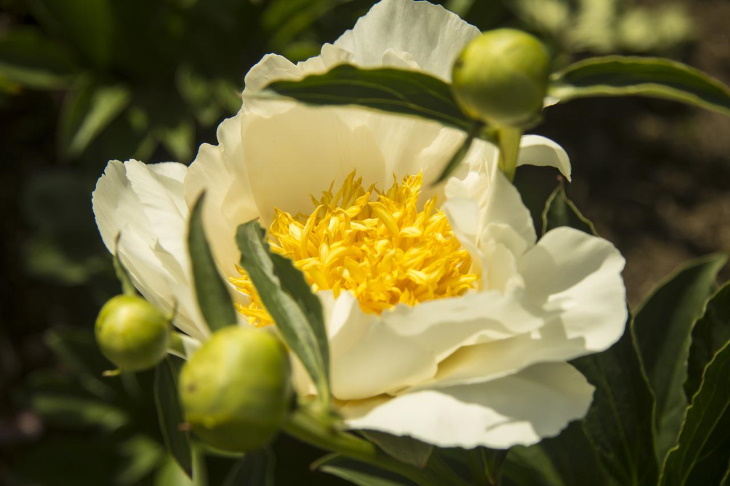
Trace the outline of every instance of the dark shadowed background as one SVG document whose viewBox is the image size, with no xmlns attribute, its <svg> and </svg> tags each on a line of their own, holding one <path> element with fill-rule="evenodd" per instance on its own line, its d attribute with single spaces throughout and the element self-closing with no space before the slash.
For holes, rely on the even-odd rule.
<svg viewBox="0 0 730 486">
<path fill-rule="evenodd" d="M 322 43 L 333 41 L 375 2 L 361 0 L 0 0 L 0 485 L 182 485 L 161 441 L 152 393 L 152 371 L 123 379 L 100 378 L 108 366 L 93 344 L 93 322 L 100 306 L 119 290 L 108 255 L 101 242 L 91 212 L 90 193 L 109 159 L 192 162 L 200 143 L 215 143 L 215 128 L 222 119 L 238 111 L 245 72 L 267 52 L 278 52 L 295 61 L 317 54 Z M 574 178 L 567 194 L 628 259 L 625 275 L 630 301 L 635 307 L 656 283 L 687 259 L 718 251 L 730 252 L 730 118 L 663 100 L 625 98 L 580 100 L 546 110 L 544 123 L 534 130 L 559 142 L 572 158 Z M 730 84 L 730 3 L 726 0 L 502 0 L 454 0 L 441 2 L 481 29 L 513 25 L 541 35 L 553 48 L 558 65 L 586 56 L 613 53 L 660 55 L 681 60 Z M 319 453 L 283 436 L 276 444 L 278 484 L 342 484 L 320 473 L 308 473 L 308 465 Z M 556 183 L 555 170 L 523 168 L 516 181 L 536 217 Z M 231 462 L 227 459 L 209 458 L 212 484 L 220 484 Z"/>
</svg>

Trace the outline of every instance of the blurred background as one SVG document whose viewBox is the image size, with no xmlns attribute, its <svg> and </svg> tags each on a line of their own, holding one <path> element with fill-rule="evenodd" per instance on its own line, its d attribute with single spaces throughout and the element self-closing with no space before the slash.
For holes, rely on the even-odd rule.
<svg viewBox="0 0 730 486">
<path fill-rule="evenodd" d="M 109 159 L 192 162 L 200 143 L 216 143 L 215 130 L 220 121 L 238 111 L 244 75 L 266 52 L 279 52 L 295 62 L 317 54 L 322 43 L 334 41 L 376 2 L 359 0 L 0 0 L 0 486 L 49 485 L 172 485 L 187 484 L 165 451 L 155 412 L 152 371 L 118 380 L 100 377 L 109 364 L 98 354 L 93 339 L 93 323 L 100 306 L 119 290 L 110 259 L 95 228 L 89 194 Z M 629 261 L 625 274 L 631 305 L 636 305 L 656 283 L 687 259 L 717 251 L 730 251 L 730 117 L 660 100 L 620 98 L 580 100 L 546 110 L 544 123 L 534 130 L 563 144 L 573 161 L 574 181 L 566 191 L 603 236 L 615 243 Z M 690 64 L 730 84 L 730 2 L 724 0 L 451 0 L 440 2 L 482 30 L 505 26 L 519 27 L 540 35 L 553 48 L 558 65 L 588 56 L 612 53 L 667 56 Z M 277 484 L 344 484 L 321 473 L 308 473 L 308 464 L 320 454 L 282 436 L 273 447 L 277 457 Z M 524 199 L 538 218 L 545 198 L 557 184 L 554 170 L 521 168 L 517 181 Z M 208 457 L 212 485 L 223 484 L 232 460 Z"/>
</svg>

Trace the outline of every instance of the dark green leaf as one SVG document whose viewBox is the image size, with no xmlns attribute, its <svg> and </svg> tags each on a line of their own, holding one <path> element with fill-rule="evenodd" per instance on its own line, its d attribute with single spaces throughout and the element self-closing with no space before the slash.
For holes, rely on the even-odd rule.
<svg viewBox="0 0 730 486">
<path fill-rule="evenodd" d="M 387 433 L 375 431 L 363 431 L 363 435 L 370 441 L 374 443 L 386 453 L 402 462 L 421 468 L 425 467 L 433 451 L 433 446 L 410 437 L 406 436 L 395 436 Z"/>
<path fill-rule="evenodd" d="M 662 476 L 661 485 L 684 485 L 707 440 L 730 405 L 730 341 L 715 354 L 706 368 L 700 388 L 693 398 L 682 427 L 678 443 L 668 454 Z"/>
<path fill-rule="evenodd" d="M 652 484 L 658 476 L 658 465 L 655 454 L 652 423 L 654 399 L 639 357 L 633 332 L 633 323 L 630 322 L 624 334 L 619 341 L 606 351 L 574 360 L 572 364 L 581 371 L 596 389 L 592 405 L 583 422 L 585 433 L 592 444 L 602 465 L 612 478 L 621 485 L 637 485 Z M 543 214 L 544 232 L 559 226 L 566 225 L 588 233 L 595 231 L 591 223 L 579 213 L 577 209 L 567 198 L 562 189 L 558 188 L 549 199 Z"/>
<path fill-rule="evenodd" d="M 263 449 L 258 451 L 247 453 L 236 464 L 226 478 L 222 486 L 274 486 L 274 458 L 272 452 L 266 449 Z"/>
<path fill-rule="evenodd" d="M 132 98 L 131 91 L 126 87 L 121 85 L 105 86 L 98 86 L 82 79 L 64 106 L 59 129 L 59 141 L 61 153 L 67 157 L 74 158 L 80 156 L 88 146 L 110 123 L 121 114 L 130 103 Z"/>
<path fill-rule="evenodd" d="M 583 216 L 571 200 L 567 198 L 562 184 L 555 189 L 546 202 L 542 216 L 543 228 L 542 233 L 544 234 L 551 229 L 563 226 L 571 227 L 592 235 L 597 235 L 595 228 L 591 222 Z"/>
<path fill-rule="evenodd" d="M 41 89 L 52 89 L 66 87 L 70 82 L 77 70 L 68 51 L 56 42 L 41 35 L 37 30 L 26 28 L 12 31 L 4 34 L 0 41 L 0 76 L 32 88 Z"/>
<path fill-rule="evenodd" d="M 610 484 L 609 479 L 603 472 L 592 446 L 585 433 L 581 422 L 576 421 L 572 423 L 556 437 L 545 439 L 539 443 L 529 447 L 519 446 L 511 448 L 502 469 L 502 474 L 505 485 L 583 486 L 589 484 L 593 486 L 602 486 Z"/>
<path fill-rule="evenodd" d="M 426 73 L 392 68 L 364 69 L 349 65 L 340 65 L 323 74 L 311 75 L 299 81 L 275 81 L 267 86 L 266 90 L 307 104 L 327 106 L 355 105 L 387 112 L 422 117 L 469 132 L 474 122 L 462 113 L 455 101 L 447 83 Z M 267 96 L 265 91 L 259 96 Z"/>
<path fill-rule="evenodd" d="M 557 98 L 562 102 L 581 97 L 602 96 L 625 96 L 636 95 L 668 99 L 698 106 L 730 115 L 730 89 L 726 86 L 702 72 L 678 62 L 660 58 L 608 56 L 586 59 L 569 66 L 565 69 L 552 75 L 549 95 Z"/>
<path fill-rule="evenodd" d="M 229 325 L 237 324 L 237 317 L 231 296 L 225 283 L 219 273 L 205 234 L 202 218 L 204 195 L 203 193 L 196 202 L 191 212 L 189 224 L 188 244 L 198 303 L 200 310 L 210 329 L 214 331 Z"/>
<path fill-rule="evenodd" d="M 631 323 L 621 339 L 605 352 L 576 359 L 572 362 L 596 388 L 592 405 L 584 420 L 584 429 L 606 471 L 621 485 L 634 485 L 638 486 L 655 483 L 658 473 L 652 423 L 654 400 L 637 354 Z"/>
<path fill-rule="evenodd" d="M 439 176 L 433 184 L 437 184 L 448 178 L 458 167 L 468 152 L 475 138 L 483 129 L 483 125 L 477 121 L 472 126 L 463 142 L 451 158 Z"/>
<path fill-rule="evenodd" d="M 173 457 L 188 476 L 192 476 L 192 453 L 189 434 L 179 428 L 185 421 L 178 397 L 178 378 L 182 362 L 176 358 L 168 357 L 157 366 L 155 378 L 155 403 L 161 430 L 167 450 Z"/>
<path fill-rule="evenodd" d="M 730 339 L 730 283 L 726 283 L 708 302 L 704 314 L 701 319 L 697 321 L 692 332 L 692 340 L 689 354 L 687 376 L 684 386 L 684 390 L 687 397 L 692 397 L 699 388 L 704 370 L 717 351 Z"/>
<path fill-rule="evenodd" d="M 329 350 L 320 301 L 312 292 L 302 273 L 295 268 L 291 260 L 271 252 L 265 240 L 265 232 L 256 220 L 238 226 L 236 239 L 241 255 L 240 265 L 245 269 L 256 289 L 266 309 L 275 322 L 286 344 L 298 357 L 316 385 L 320 399 L 325 403 L 329 403 Z"/>
<path fill-rule="evenodd" d="M 124 294 L 133 296 L 137 294 L 136 290 L 129 273 L 119 257 L 118 251 L 119 241 L 121 236 L 120 232 L 115 239 L 115 250 L 113 256 L 113 262 L 116 275 L 118 280 L 119 280 Z"/>
<path fill-rule="evenodd" d="M 411 486 L 413 483 L 396 475 L 382 471 L 336 454 L 332 454 L 321 459 L 313 465 L 314 468 L 346 480 L 358 486 Z"/>
<path fill-rule="evenodd" d="M 656 289 L 645 301 L 636 313 L 635 322 L 636 337 L 642 361 L 656 398 L 655 430 L 656 434 L 657 458 L 662 462 L 666 453 L 675 443 L 688 401 L 683 389 L 684 382 L 687 378 L 687 362 L 693 325 L 702 314 L 707 300 L 715 284 L 716 275 L 725 263 L 726 257 L 722 255 L 711 255 L 694 261 L 686 265 Z"/>
<path fill-rule="evenodd" d="M 65 39 L 90 62 L 96 66 L 102 68 L 107 66 L 111 58 L 114 21 L 110 0 L 31 0 L 29 3 L 34 15 L 46 29 Z"/>
<path fill-rule="evenodd" d="M 137 486 L 144 483 L 142 482 L 145 477 L 152 474 L 155 469 L 160 466 L 164 455 L 163 451 L 158 443 L 145 435 L 139 434 L 123 442 L 119 447 L 119 451 L 125 461 L 116 475 L 116 483 L 120 485 L 133 486 Z"/>
</svg>

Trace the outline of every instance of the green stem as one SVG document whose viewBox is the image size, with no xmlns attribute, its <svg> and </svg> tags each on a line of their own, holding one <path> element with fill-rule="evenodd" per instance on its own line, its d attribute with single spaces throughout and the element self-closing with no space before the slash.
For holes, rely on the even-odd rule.
<svg viewBox="0 0 730 486">
<path fill-rule="evenodd" d="M 499 150 L 499 166 L 501 170 L 507 177 L 510 181 L 514 180 L 519 152 L 520 142 L 523 132 L 521 128 L 510 126 L 497 127 L 497 135 Z"/>
<path fill-rule="evenodd" d="M 315 413 L 304 404 L 293 412 L 289 420 L 284 426 L 284 430 L 290 435 L 302 441 L 322 449 L 341 454 L 351 458 L 403 476 L 422 486 L 440 486 L 446 484 L 456 484 L 451 477 L 447 478 L 400 462 L 381 452 L 374 444 L 338 429 L 336 425 L 331 419 Z"/>
<path fill-rule="evenodd" d="M 187 354 L 184 347 L 182 336 L 181 334 L 175 331 L 171 331 L 170 344 L 169 343 L 168 353 L 181 358 L 187 359 Z"/>
</svg>

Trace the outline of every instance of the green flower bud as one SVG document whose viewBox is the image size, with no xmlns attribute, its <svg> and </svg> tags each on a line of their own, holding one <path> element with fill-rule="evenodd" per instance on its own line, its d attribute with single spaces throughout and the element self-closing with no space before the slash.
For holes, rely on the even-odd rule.
<svg viewBox="0 0 730 486">
<path fill-rule="evenodd" d="M 212 447 L 231 452 L 244 452 L 258 449 L 272 440 L 281 427 L 289 412 L 291 396 L 290 375 L 290 365 L 287 351 L 277 338 L 265 331 L 237 326 L 229 326 L 217 332 L 190 358 L 181 371 L 179 387 L 181 401 L 188 423 L 199 438 Z"/>
<path fill-rule="evenodd" d="M 522 31 L 511 29 L 498 29 L 486 32 L 471 41 L 460 54 L 453 67 L 452 78 L 452 88 L 457 102 L 464 112 L 472 118 L 497 126 L 523 126 L 536 117 L 542 110 L 550 72 L 550 57 L 546 48 L 538 39 Z"/>
<path fill-rule="evenodd" d="M 121 370 L 138 371 L 153 367 L 165 357 L 169 345 L 171 332 L 168 319 L 157 309 L 141 297 L 128 295 L 118 295 L 109 300 L 102 308 L 98 316 L 95 327 L 97 342 L 103 354 Z"/>
</svg>

